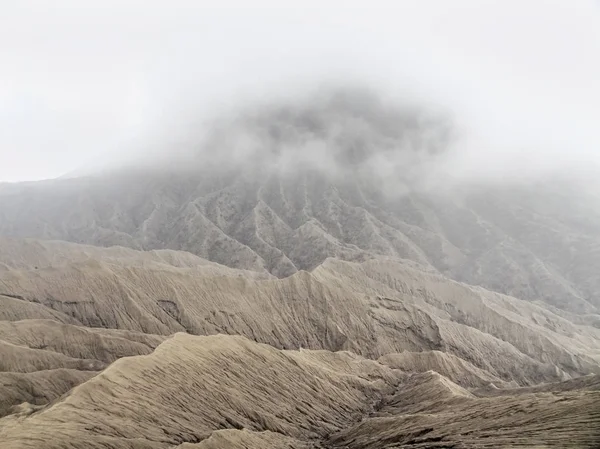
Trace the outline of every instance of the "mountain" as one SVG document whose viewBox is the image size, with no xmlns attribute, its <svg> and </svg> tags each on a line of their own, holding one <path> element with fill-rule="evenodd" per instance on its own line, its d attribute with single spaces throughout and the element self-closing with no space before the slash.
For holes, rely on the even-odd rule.
<svg viewBox="0 0 600 449">
<path fill-rule="evenodd" d="M 364 91 L 340 91 L 289 104 L 264 106 L 212 124 L 209 134 L 180 154 L 176 163 L 137 158 L 134 166 L 87 176 L 21 184 L 0 184 L 0 447 L 12 448 L 195 449 L 252 448 L 536 447 L 595 447 L 600 440 L 600 244 L 600 208 L 595 197 L 570 180 L 547 179 L 529 183 L 449 182 L 447 166 L 455 136 L 446 118 L 412 107 L 400 107 Z"/>
<path fill-rule="evenodd" d="M 104 248 L 54 241 L 0 239 L 3 270 L 0 274 L 0 346 L 3 384 L 0 435 L 5 447 L 39 447 L 39 440 L 50 435 L 43 447 L 72 447 L 159 448 L 189 443 L 220 447 L 246 444 L 303 447 L 354 447 L 368 447 L 367 443 L 347 444 L 349 428 L 367 418 L 376 427 L 367 436 L 377 442 L 389 438 L 416 443 L 431 440 L 398 430 L 402 436 L 379 435 L 380 416 L 418 417 L 425 410 L 444 425 L 447 413 L 467 413 L 470 407 L 497 407 L 498 418 L 505 415 L 508 402 L 520 408 L 525 394 L 533 414 L 544 420 L 549 409 L 555 410 L 556 436 L 543 427 L 528 429 L 532 436 L 525 441 L 578 441 L 584 446 L 598 436 L 586 427 L 600 419 L 591 400 L 598 395 L 596 386 L 600 375 L 600 329 L 572 322 L 542 306 L 457 282 L 409 262 L 380 256 L 360 263 L 329 259 L 309 273 L 303 270 L 283 279 L 221 266 L 188 253 L 168 250 L 145 252 L 120 247 Z M 493 441 L 507 443 L 521 441 L 504 428 Z M 567 418 L 562 400 L 577 408 L 577 420 Z M 509 425 L 522 430 L 516 416 Z M 472 444 L 485 437 L 474 434 Z M 466 427 L 485 422 L 476 419 Z"/>
<path fill-rule="evenodd" d="M 296 174 L 268 173 L 258 180 L 249 174 L 223 178 L 200 171 L 191 173 L 119 172 L 111 176 L 61 180 L 41 184 L 11 185 L 0 188 L 0 236 L 62 240 L 101 246 L 117 245 L 146 250 L 163 249 L 184 250 L 206 259 L 235 268 L 268 273 L 284 278 L 301 270 L 312 270 L 329 257 L 352 261 L 363 261 L 378 255 L 410 260 L 456 280 L 580 314 L 597 314 L 600 307 L 600 278 L 594 268 L 600 266 L 600 203 L 592 198 L 578 198 L 553 186 L 490 187 L 473 190 L 461 189 L 445 192 L 415 192 L 390 197 L 381 195 L 374 187 L 349 180 L 332 181 L 323 173 L 307 169 Z"/>
</svg>

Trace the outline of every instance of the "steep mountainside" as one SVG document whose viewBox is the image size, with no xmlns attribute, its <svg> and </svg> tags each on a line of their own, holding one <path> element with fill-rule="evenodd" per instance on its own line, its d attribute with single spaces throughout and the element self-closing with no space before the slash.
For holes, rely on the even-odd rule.
<svg viewBox="0 0 600 449">
<path fill-rule="evenodd" d="M 451 182 L 455 131 L 446 118 L 415 108 L 391 104 L 369 92 L 352 89 L 322 93 L 306 100 L 261 107 L 210 123 L 208 136 L 185 135 L 183 140 L 192 142 L 184 163 L 146 161 L 142 154 L 132 167 L 88 177 L 19 184 L 0 184 L 0 236 L 64 240 L 101 246 L 119 245 L 137 249 L 166 249 L 183 250 L 230 267 L 270 273 L 282 278 L 301 270 L 312 270 L 330 256 L 354 262 L 380 255 L 411 260 L 454 279 L 535 302 L 541 301 L 575 313 L 598 313 L 600 306 L 600 199 L 584 192 L 571 181 L 553 179 L 497 184 Z"/>
<path fill-rule="evenodd" d="M 295 178 L 271 173 L 260 182 L 240 177 L 210 183 L 203 175 L 139 173 L 122 172 L 111 177 L 59 180 L 46 185 L 33 184 L 0 188 L 0 235 L 65 240 L 103 246 L 120 245 L 140 249 L 164 249 L 186 250 L 207 259 L 235 268 L 271 273 L 278 277 L 288 276 L 299 270 L 311 270 L 330 257 L 359 262 L 378 255 L 411 260 L 455 279 L 532 301 L 543 301 L 559 308 L 579 313 L 598 313 L 600 305 L 600 278 L 593 267 L 600 266 L 600 219 L 593 215 L 592 200 L 588 209 L 578 210 L 567 195 L 563 198 L 555 191 L 519 189 L 448 195 L 414 193 L 391 198 L 382 197 L 362 186 L 353 184 L 332 184 L 319 172 L 310 172 Z"/>
<path fill-rule="evenodd" d="M 310 273 L 302 271 L 283 279 L 245 272 L 212 263 L 189 254 L 171 251 L 141 252 L 121 247 L 99 248 L 65 242 L 1 239 L 0 248 L 4 270 L 0 272 L 0 377 L 1 381 L 0 440 L 5 448 L 53 448 L 292 447 L 305 448 L 427 446 L 435 442 L 446 448 L 459 441 L 469 445 L 565 444 L 574 441 L 584 448 L 596 441 L 600 414 L 596 389 L 600 372 L 600 332 L 596 327 L 573 323 L 545 307 L 450 280 L 427 267 L 394 258 L 379 257 L 359 263 L 328 259 Z M 458 413 L 469 436 L 459 437 L 453 420 Z"/>
<path fill-rule="evenodd" d="M 344 353 L 315 353 L 311 351 L 282 351 L 238 337 L 222 336 L 200 337 L 178 334 L 165 342 L 151 355 L 122 359 L 41 411 L 23 410 L 0 421 L 0 440 L 6 448 L 39 448 L 41 441 L 46 448 L 76 447 L 95 448 L 179 448 L 284 447 L 309 448 L 448 447 L 482 447 L 546 445 L 592 447 L 599 439 L 600 410 L 597 406 L 600 393 L 582 390 L 480 398 L 432 371 L 409 376 L 372 361 L 350 358 Z"/>
<path fill-rule="evenodd" d="M 86 177 L 19 184 L 0 184 L 0 448 L 14 449 L 186 449 L 273 448 L 322 449 L 536 447 L 599 447 L 600 429 L 600 201 L 569 182 L 552 180 L 503 184 L 450 181 L 454 131 L 446 119 L 417 109 L 392 105 L 366 92 L 333 92 L 300 104 L 260 107 L 210 125 L 210 133 L 183 150 L 177 162 L 140 157 L 132 167 Z"/>
</svg>

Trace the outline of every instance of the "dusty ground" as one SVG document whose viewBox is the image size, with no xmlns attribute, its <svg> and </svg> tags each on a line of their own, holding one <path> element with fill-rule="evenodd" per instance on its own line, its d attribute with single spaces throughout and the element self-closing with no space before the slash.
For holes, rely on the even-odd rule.
<svg viewBox="0 0 600 449">
<path fill-rule="evenodd" d="M 561 316 L 549 308 L 452 281 L 417 264 L 382 257 L 358 263 L 329 259 L 311 272 L 299 272 L 283 280 L 224 267 L 183 252 L 141 252 L 123 248 L 105 249 L 58 242 L 2 240 L 0 254 L 18 261 L 0 271 L 0 416 L 1 448 L 238 448 L 523 447 L 594 447 L 600 440 L 600 399 L 599 395 L 600 349 L 599 329 Z"/>
</svg>

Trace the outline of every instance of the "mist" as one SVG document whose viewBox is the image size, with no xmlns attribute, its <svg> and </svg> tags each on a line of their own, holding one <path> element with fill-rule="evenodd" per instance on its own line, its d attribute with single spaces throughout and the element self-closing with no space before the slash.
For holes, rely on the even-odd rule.
<svg viewBox="0 0 600 449">
<path fill-rule="evenodd" d="M 378 176 L 389 190 L 398 190 L 397 177 L 431 187 L 441 180 L 456 182 L 515 182 L 559 174 L 593 177 L 599 163 L 600 135 L 596 122 L 600 114 L 600 4 L 593 2 L 530 1 L 526 2 L 428 1 L 395 5 L 379 2 L 329 2 L 325 7 L 309 2 L 283 8 L 267 2 L 250 9 L 232 1 L 220 8 L 199 8 L 191 2 L 86 2 L 62 1 L 51 5 L 33 1 L 1 6 L 2 52 L 6 68 L 0 75 L 0 181 L 17 181 L 96 173 L 126 167 L 203 167 L 253 163 L 279 170 L 294 170 L 301 165 L 318 167 L 336 176 L 348 176 L 348 170 Z M 344 150 L 358 146 L 362 149 L 350 157 Z M 343 91 L 347 102 L 331 101 Z"/>
</svg>

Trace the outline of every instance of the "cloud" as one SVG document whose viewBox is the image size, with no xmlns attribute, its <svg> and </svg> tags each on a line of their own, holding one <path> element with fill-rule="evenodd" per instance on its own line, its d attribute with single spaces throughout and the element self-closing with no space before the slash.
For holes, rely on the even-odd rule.
<svg viewBox="0 0 600 449">
<path fill-rule="evenodd" d="M 410 99 L 391 98 L 376 89 L 350 84 L 340 87 L 336 84 L 296 93 L 291 97 L 270 101 L 245 103 L 199 125 L 180 128 L 176 136 L 172 127 L 169 142 L 150 151 L 144 146 L 126 162 L 129 168 L 139 168 L 141 162 L 146 168 L 193 171 L 201 176 L 232 172 L 260 179 L 274 175 L 285 179 L 310 172 L 318 172 L 337 183 L 352 180 L 370 185 L 389 195 L 396 195 L 417 188 L 431 188 L 437 179 L 438 171 L 456 144 L 455 128 L 451 117 L 447 112 L 424 106 Z"/>
<path fill-rule="evenodd" d="M 90 1 L 85 3 L 61 0 L 51 3 L 28 1 L 2 5 L 0 46 L 4 68 L 0 76 L 0 179 L 27 179 L 57 175 L 82 165 L 104 167 L 122 163 L 142 147 L 146 153 L 163 154 L 165 146 L 180 159 L 187 157 L 183 148 L 203 139 L 203 126 L 216 116 L 297 100 L 320 84 L 335 85 L 358 83 L 373 86 L 396 104 L 417 104 L 424 109 L 450 111 L 462 144 L 461 152 L 450 162 L 456 176 L 502 179 L 507 176 L 535 176 L 555 169 L 597 163 L 600 139 L 595 121 L 600 114 L 600 14 L 594 1 L 568 2 L 533 0 L 529 2 L 434 1 L 389 3 L 329 2 L 323 7 L 311 1 L 280 6 L 264 1 L 261 8 L 247 8 L 240 2 L 230 2 L 222 8 L 200 8 L 197 2 Z M 318 153 L 318 141 L 305 154 Z"/>
</svg>

